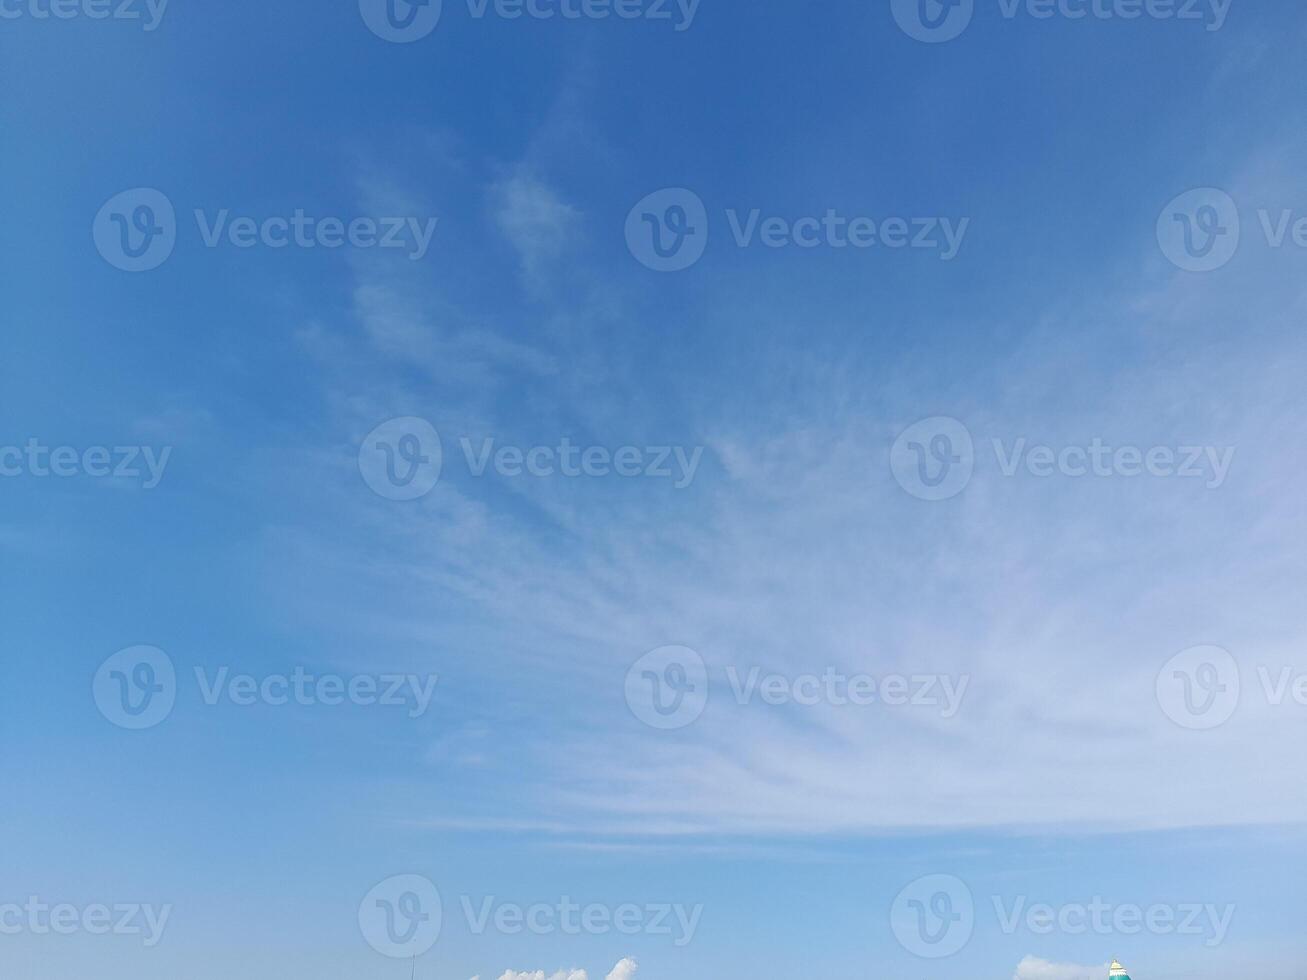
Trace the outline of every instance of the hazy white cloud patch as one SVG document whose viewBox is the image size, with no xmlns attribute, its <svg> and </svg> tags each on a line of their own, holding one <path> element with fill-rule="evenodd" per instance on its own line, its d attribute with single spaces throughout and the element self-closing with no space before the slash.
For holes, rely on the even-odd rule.
<svg viewBox="0 0 1307 980">
<path fill-rule="evenodd" d="M 520 169 L 491 188 L 492 205 L 497 225 L 517 251 L 527 280 L 532 285 L 542 284 L 552 266 L 564 253 L 575 232 L 579 213 L 563 201 L 551 187 Z"/>
</svg>

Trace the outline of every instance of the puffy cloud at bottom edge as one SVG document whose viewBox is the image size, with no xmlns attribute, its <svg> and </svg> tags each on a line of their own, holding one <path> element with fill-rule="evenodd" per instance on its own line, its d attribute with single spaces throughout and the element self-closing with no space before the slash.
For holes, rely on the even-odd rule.
<svg viewBox="0 0 1307 980">
<path fill-rule="evenodd" d="M 584 969 L 573 969 L 571 970 L 559 970 L 547 976 L 544 970 L 521 972 L 506 970 L 498 980 L 588 980 L 587 973 Z M 605 980 L 632 980 L 638 968 L 636 961 L 629 956 L 619 961 L 607 975 Z M 480 976 L 471 979 L 480 980 Z"/>
</svg>

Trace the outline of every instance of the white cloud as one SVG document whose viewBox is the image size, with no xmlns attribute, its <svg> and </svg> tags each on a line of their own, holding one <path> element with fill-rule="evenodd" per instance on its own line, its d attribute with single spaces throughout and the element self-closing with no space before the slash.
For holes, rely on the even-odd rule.
<svg viewBox="0 0 1307 980">
<path fill-rule="evenodd" d="M 507 970 L 500 976 L 498 980 L 587 980 L 587 972 L 582 969 L 572 969 L 570 970 L 560 970 L 548 975 L 542 970 L 522 972 Z M 619 961 L 607 975 L 606 980 L 631 980 L 637 969 L 636 961 L 628 957 Z M 472 979 L 479 980 L 479 976 Z"/>
<path fill-rule="evenodd" d="M 1028 955 L 1017 967 L 1013 980 L 1103 980 L 1108 972 L 1108 965 L 1096 966 L 1083 966 L 1051 962 Z"/>
<path fill-rule="evenodd" d="M 492 187 L 491 192 L 496 223 L 518 252 L 528 282 L 537 286 L 543 281 L 551 265 L 561 257 L 575 230 L 578 212 L 561 200 L 552 188 L 521 170 Z"/>
</svg>

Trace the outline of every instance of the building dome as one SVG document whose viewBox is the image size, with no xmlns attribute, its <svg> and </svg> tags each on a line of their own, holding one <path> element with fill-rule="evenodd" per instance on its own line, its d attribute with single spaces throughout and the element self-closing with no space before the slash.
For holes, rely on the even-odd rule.
<svg viewBox="0 0 1307 980">
<path fill-rule="evenodd" d="M 1126 970 L 1119 962 L 1114 959 L 1111 965 L 1109 975 L 1109 980 L 1131 980 Z"/>
</svg>

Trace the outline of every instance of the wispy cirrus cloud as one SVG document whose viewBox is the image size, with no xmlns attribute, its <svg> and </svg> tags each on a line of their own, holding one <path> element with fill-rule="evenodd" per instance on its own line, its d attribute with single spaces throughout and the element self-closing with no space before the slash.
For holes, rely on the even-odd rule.
<svg viewBox="0 0 1307 980">
<path fill-rule="evenodd" d="M 386 637 L 494 651 L 473 668 L 503 706 L 530 699 L 543 675 L 554 704 L 544 749 L 536 731 L 500 723 L 495 744 L 478 748 L 479 762 L 504 752 L 535 760 L 514 788 L 533 802 L 525 820 L 516 797 L 503 810 L 415 815 L 471 825 L 512 816 L 517 826 L 590 828 L 616 834 L 877 832 L 895 828 L 1041 826 L 1124 829 L 1295 821 L 1307 815 L 1307 782 L 1261 772 L 1256 747 L 1285 734 L 1286 715 L 1254 702 L 1200 746 L 1161 712 L 1155 698 L 1156 673 L 1174 652 L 1199 642 L 1221 642 L 1252 662 L 1301 663 L 1307 637 L 1290 584 L 1307 536 L 1300 512 L 1265 487 L 1302 485 L 1305 455 L 1285 450 L 1307 353 L 1293 326 L 1304 290 L 1275 270 L 1284 258 L 1248 250 L 1218 279 L 1180 281 L 1143 243 L 1133 286 L 1052 308 L 1005 352 L 1005 372 L 978 378 L 961 369 L 968 352 L 908 352 L 863 373 L 812 370 L 790 376 L 791 399 L 748 398 L 748 375 L 727 391 L 694 384 L 696 425 L 685 437 L 709 447 L 700 480 L 679 496 L 601 480 L 443 481 L 419 507 L 384 512 L 348 487 L 329 546 L 307 529 L 293 546 L 331 551 L 334 560 L 298 563 L 349 570 L 340 582 L 378 597 L 364 617 Z M 969 681 L 965 703 L 957 715 L 817 705 L 801 711 L 735 703 L 725 672 L 753 667 L 790 676 L 803 672 L 932 673 Z M 1045 479 L 1003 475 L 993 444 L 1083 445 L 1097 436 L 1115 445 L 1234 446 L 1236 463 L 1220 488 L 1163 479 Z M 381 404 L 402 405 L 385 359 L 399 351 L 412 363 L 441 359 L 425 345 L 434 302 L 423 284 L 360 273 L 358 315 L 375 350 L 350 364 L 349 429 L 366 433 Z M 443 417 L 474 417 L 504 443 L 573 434 L 591 425 L 595 442 L 621 443 L 634 435 L 592 411 L 585 390 L 514 347 L 485 354 L 483 380 L 533 366 L 546 419 L 499 413 L 484 391 L 443 386 L 433 405 Z M 642 652 L 680 642 L 702 654 L 713 682 L 706 712 L 691 728 L 671 734 L 643 729 L 622 702 L 624 671 Z M 958 417 L 977 446 L 977 473 L 959 498 L 934 505 L 907 496 L 888 473 L 887 448 L 905 425 L 936 413 Z M 532 262 L 555 254 L 572 210 L 541 182 L 518 173 L 498 187 L 498 222 Z M 1096 357 L 1088 325 L 1134 346 L 1128 362 Z M 784 374 L 785 352 L 753 355 Z M 1178 335 L 1206 342 L 1174 357 Z M 637 374 L 625 388 L 631 400 L 645 395 Z M 335 469 L 353 466 L 347 437 Z M 1171 789 L 1164 799 L 1152 791 L 1163 772 Z M 1267 187 L 1261 166 L 1247 182 Z M 1231 792 L 1208 793 L 1213 778 Z"/>
</svg>

